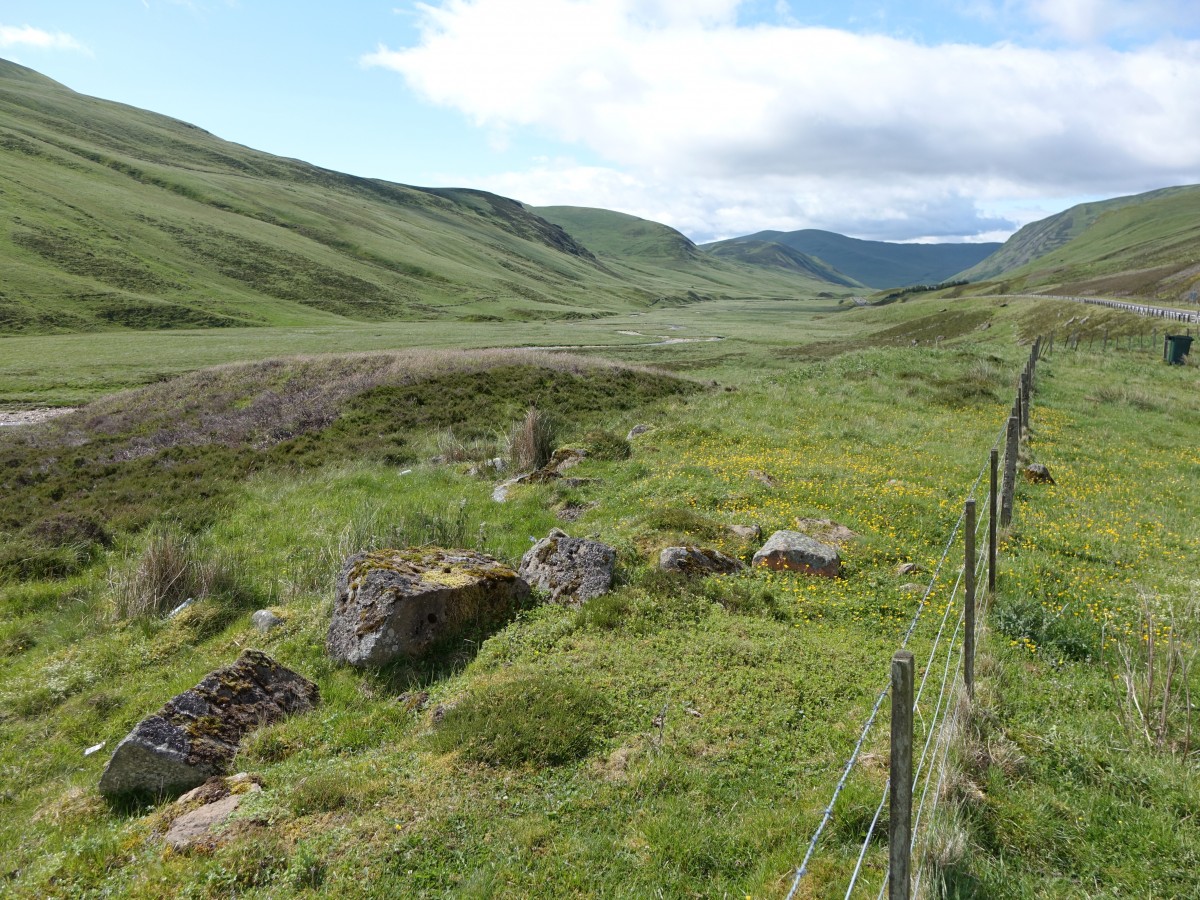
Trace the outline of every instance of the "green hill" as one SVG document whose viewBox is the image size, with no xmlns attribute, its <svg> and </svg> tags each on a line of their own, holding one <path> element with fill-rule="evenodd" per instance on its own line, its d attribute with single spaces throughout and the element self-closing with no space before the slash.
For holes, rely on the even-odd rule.
<svg viewBox="0 0 1200 900">
<path fill-rule="evenodd" d="M 537 215 L 560 227 L 598 254 L 609 258 L 695 261 L 702 257 L 701 252 L 689 238 L 671 227 L 623 213 L 602 209 L 566 206 L 532 207 Z"/>
<path fill-rule="evenodd" d="M 680 270 L 636 271 L 611 260 L 603 266 L 586 246 L 515 201 L 476 190 L 419 188 L 348 175 L 234 145 L 192 125 L 147 111 L 81 95 L 22 66 L 0 60 L 0 262 L 6 274 L 0 293 L 0 333 L 262 325 L 306 325 L 397 319 L 537 319 L 578 318 L 705 296 L 798 293 L 812 282 L 729 267 L 696 278 Z"/>
<path fill-rule="evenodd" d="M 815 257 L 810 256 L 785 245 L 771 241 L 763 241 L 737 238 L 705 245 L 706 251 L 719 258 L 736 260 L 754 265 L 780 269 L 806 275 L 848 287 L 864 287 L 858 281 L 842 273 Z"/>
<path fill-rule="evenodd" d="M 1024 227 L 991 256 L 962 273 L 961 277 L 990 284 L 1001 279 L 1005 290 L 1054 290 L 1064 293 L 1096 293 L 1139 296 L 1171 301 L 1183 299 L 1195 288 L 1200 277 L 1192 270 L 1200 260 L 1200 186 L 1181 186 L 1077 206 Z"/>
<path fill-rule="evenodd" d="M 791 232 L 765 231 L 746 236 L 739 240 L 775 242 L 823 261 L 841 273 L 869 287 L 880 289 L 918 284 L 935 284 L 948 280 L 957 273 L 983 259 L 1001 246 L 995 243 L 961 244 L 906 244 L 861 240 L 826 231 L 808 229 Z M 708 249 L 715 245 L 709 244 L 703 247 Z"/>
<path fill-rule="evenodd" d="M 682 233 L 666 225 L 611 210 L 563 206 L 530 208 L 532 212 L 561 228 L 573 238 L 593 251 L 606 267 L 629 272 L 646 283 L 664 282 L 668 284 L 683 276 L 692 280 L 691 299 L 727 296 L 741 284 L 754 284 L 763 296 L 792 296 L 799 292 L 819 293 L 848 285 L 843 276 L 819 265 L 789 267 L 765 264 L 761 261 L 734 254 L 712 254 L 703 251 Z"/>
</svg>

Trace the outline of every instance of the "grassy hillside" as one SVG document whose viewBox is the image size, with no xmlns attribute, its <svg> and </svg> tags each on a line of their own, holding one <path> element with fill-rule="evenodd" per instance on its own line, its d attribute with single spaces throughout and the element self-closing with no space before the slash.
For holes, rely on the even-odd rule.
<svg viewBox="0 0 1200 900">
<path fill-rule="evenodd" d="M 532 208 L 538 215 L 561 227 L 575 239 L 593 250 L 604 263 L 618 271 L 631 271 L 648 283 L 663 280 L 667 283 L 685 276 L 693 285 L 693 299 L 728 296 L 736 284 L 756 285 L 760 296 L 782 297 L 829 292 L 845 293 L 845 278 L 821 265 L 783 266 L 734 254 L 710 254 L 702 251 L 688 238 L 669 226 L 610 210 L 558 206 Z"/>
<path fill-rule="evenodd" d="M 6 273 L 0 292 L 0 334 L 91 330 L 324 325 L 387 320 L 547 320 L 585 317 L 661 303 L 690 302 L 697 297 L 805 291 L 811 282 L 779 274 L 764 280 L 748 269 L 727 268 L 697 275 L 675 269 L 638 270 L 598 262 L 591 251 L 517 202 L 479 191 L 417 188 L 346 175 L 234 145 L 186 123 L 107 101 L 84 97 L 19 65 L 0 60 L 0 262 Z"/>
<path fill-rule="evenodd" d="M 995 244 L 904 244 L 861 240 L 826 231 L 808 229 L 792 232 L 764 231 L 739 239 L 744 240 L 775 242 L 821 260 L 841 273 L 867 286 L 879 289 L 899 287 L 917 284 L 937 284 L 947 280 L 963 269 L 986 257 L 1001 245 Z"/>
<path fill-rule="evenodd" d="M 752 240 L 737 238 L 705 245 L 705 251 L 719 258 L 738 260 L 749 264 L 781 269 L 787 271 L 805 274 L 845 287 L 858 288 L 864 287 L 860 283 L 820 260 L 777 242 Z"/>
<path fill-rule="evenodd" d="M 986 287 L 1010 291 L 1032 290 L 1063 293 L 1145 297 L 1168 302 L 1182 302 L 1200 283 L 1200 186 L 1185 186 L 1076 206 L 1064 212 L 1024 227 L 993 255 L 959 276 L 986 283 Z"/>
<path fill-rule="evenodd" d="M 657 361 L 722 384 L 701 386 L 656 372 L 533 353 L 394 354 L 285 360 L 208 369 L 97 402 L 68 418 L 0 436 L 4 562 L 0 586 L 0 849 L 8 895 L 31 896 L 260 897 L 782 896 L 885 677 L 890 655 L 920 601 L 907 584 L 928 578 L 1005 414 L 1028 338 L 1079 313 L 1075 304 L 964 298 L 950 310 L 936 297 L 865 309 L 774 301 L 729 301 L 648 313 L 640 321 L 725 331 L 725 342 L 604 348 L 590 353 Z M 1200 777 L 1174 700 L 1164 746 L 1145 740 L 1117 674 L 1145 662 L 1134 643 L 1149 602 L 1159 640 L 1171 623 L 1194 649 L 1200 534 L 1185 502 L 1200 418 L 1196 366 L 1163 367 L 1156 346 L 1121 341 L 1121 352 L 1058 351 L 1042 363 L 1029 453 L 1057 476 L 1057 486 L 1021 485 L 980 670 L 980 701 L 945 791 L 933 876 L 954 896 L 1139 896 L 1189 896 L 1200 843 L 1187 821 L 1200 802 Z M 337 570 L 348 554 L 366 547 L 433 543 L 477 548 L 511 562 L 553 525 L 609 542 L 620 557 L 617 590 L 577 609 L 535 603 L 421 662 L 361 673 L 331 664 L 322 651 Z M 247 646 L 258 646 L 320 684 L 320 709 L 256 733 L 235 762 L 264 781 L 212 850 L 167 854 L 161 837 L 173 804 L 110 808 L 95 789 L 108 754 L 133 723 Z M 832 518 L 859 534 L 844 547 L 845 577 L 826 581 L 763 571 L 689 582 L 655 571 L 658 549 L 687 541 L 746 557 L 755 549 L 728 526 L 791 527 L 798 516 Z M 633 423 L 655 426 L 623 452 L 596 453 L 571 472 L 587 481 L 518 487 L 504 505 L 491 501 L 492 480 L 469 474 L 473 460 L 498 453 L 499 435 L 531 399 L 557 414 L 562 442 L 614 449 Z M 803 896 L 842 896 L 885 777 L 886 745 L 872 737 L 821 843 Z M 186 558 L 204 599 L 176 617 L 129 607 L 129 594 L 167 548 Z M 875 894 L 888 848 L 874 841 L 865 855 L 866 894 Z M 910 646 L 923 661 L 937 635 L 936 617 L 921 620 Z M 953 562 L 937 577 L 928 610 L 940 613 L 956 574 Z M 254 631 L 249 613 L 265 605 L 286 621 L 267 636 Z M 1130 334 L 1150 323 L 1099 309 Z M 88 335 L 6 339 L 38 342 L 108 340 Z M 82 349 L 68 356 L 83 380 L 90 364 Z M 925 568 L 917 577 L 896 572 L 908 560 Z M 1200 691 L 1194 666 L 1181 682 Z"/>
</svg>

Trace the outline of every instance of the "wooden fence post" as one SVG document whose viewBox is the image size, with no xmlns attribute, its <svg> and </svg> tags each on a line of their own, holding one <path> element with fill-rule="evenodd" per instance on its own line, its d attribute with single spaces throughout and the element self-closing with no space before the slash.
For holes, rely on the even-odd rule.
<svg viewBox="0 0 1200 900">
<path fill-rule="evenodd" d="M 909 900 L 911 881 L 910 871 L 911 857 L 913 704 L 914 686 L 914 657 L 910 651 L 900 650 L 893 655 L 891 669 L 891 736 L 890 759 L 889 854 L 890 866 L 888 883 L 890 900 Z"/>
<path fill-rule="evenodd" d="M 1001 526 L 1006 527 L 1011 523 L 1013 508 L 1013 497 L 1015 486 L 1015 482 L 1020 423 L 1018 418 L 1014 415 L 1009 418 L 1007 431 L 1002 490 L 1001 521 Z"/>
<path fill-rule="evenodd" d="M 976 501 L 971 499 L 966 501 L 965 516 L 964 551 L 964 581 L 965 589 L 964 622 L 964 681 L 968 696 L 973 699 L 974 693 L 975 627 L 976 573 L 976 544 L 975 540 L 976 520 Z"/>
<path fill-rule="evenodd" d="M 997 527 L 998 513 L 997 509 L 999 453 L 997 449 L 992 449 L 990 454 L 989 507 L 988 552 L 988 594 L 994 594 L 996 587 L 997 541 Z"/>
</svg>

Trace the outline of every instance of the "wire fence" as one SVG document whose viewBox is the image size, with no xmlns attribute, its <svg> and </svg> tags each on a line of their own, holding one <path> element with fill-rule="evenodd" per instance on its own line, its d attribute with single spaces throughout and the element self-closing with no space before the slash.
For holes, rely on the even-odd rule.
<svg viewBox="0 0 1200 900">
<path fill-rule="evenodd" d="M 973 659 L 968 659 L 968 621 L 973 623 L 974 585 L 994 582 L 994 570 L 984 583 L 983 575 L 995 562 L 995 524 L 1002 514 L 1001 503 L 1011 510 L 1013 478 L 1023 427 L 1027 425 L 1036 364 L 1044 349 L 1041 338 L 1035 341 L 1019 385 L 1012 412 L 993 444 L 988 459 L 965 496 L 964 509 L 954 524 L 914 614 L 898 646 L 903 652 L 932 605 L 930 599 L 961 537 L 971 557 L 964 557 L 932 638 L 921 677 L 911 702 L 915 719 L 921 723 L 921 750 L 909 784 L 904 788 L 918 798 L 912 817 L 908 857 L 926 845 L 939 802 L 944 792 L 950 750 L 959 726 L 968 671 L 973 671 Z M 884 701 L 893 691 L 889 681 L 880 690 L 792 879 L 787 898 L 793 900 L 803 884 L 839 800 L 880 717 Z M 867 860 L 895 782 L 895 773 L 885 786 L 858 852 L 856 862 L 846 885 L 845 899 L 868 890 Z M 928 875 L 918 852 L 912 891 L 916 896 Z M 887 894 L 891 873 L 890 862 L 884 869 L 876 897 Z M 980 488 L 990 471 L 991 479 L 977 518 L 975 514 Z M 1004 488 L 998 486 L 997 469 L 1002 447 L 1005 476 Z"/>
</svg>

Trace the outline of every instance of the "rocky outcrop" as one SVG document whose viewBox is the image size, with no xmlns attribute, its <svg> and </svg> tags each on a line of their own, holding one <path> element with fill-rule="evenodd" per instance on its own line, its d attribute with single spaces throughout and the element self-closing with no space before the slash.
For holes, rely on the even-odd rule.
<svg viewBox="0 0 1200 900">
<path fill-rule="evenodd" d="M 529 585 L 508 566 L 476 551 L 418 548 L 405 550 L 382 550 L 356 554 L 347 560 L 338 578 L 334 612 L 326 643 L 327 651 L 333 659 L 358 667 L 380 666 L 400 657 L 414 658 L 423 655 L 440 639 L 454 635 L 470 624 L 497 620 L 529 595 Z"/>
<path fill-rule="evenodd" d="M 111 799 L 132 795 L 148 797 L 173 796 L 226 772 L 244 736 L 257 728 L 309 710 L 320 701 L 316 685 L 257 650 L 246 650 L 233 664 L 210 673 L 194 687 L 169 700 L 159 712 L 142 720 L 117 746 L 100 779 L 99 792 Z"/>
<path fill-rule="evenodd" d="M 617 552 L 608 545 L 595 541 L 571 537 L 556 527 L 523 556 L 518 572 L 532 586 L 549 593 L 553 603 L 578 604 L 611 590 Z"/>
<path fill-rule="evenodd" d="M 712 549 L 689 546 L 667 547 L 661 551 L 658 565 L 661 570 L 677 572 L 688 575 L 733 574 L 745 568 L 744 563 Z"/>
<path fill-rule="evenodd" d="M 779 531 L 774 533 L 754 556 L 752 562 L 753 566 L 764 566 L 772 569 L 837 578 L 841 571 L 841 558 L 836 548 L 799 532 L 791 531 Z"/>
</svg>

